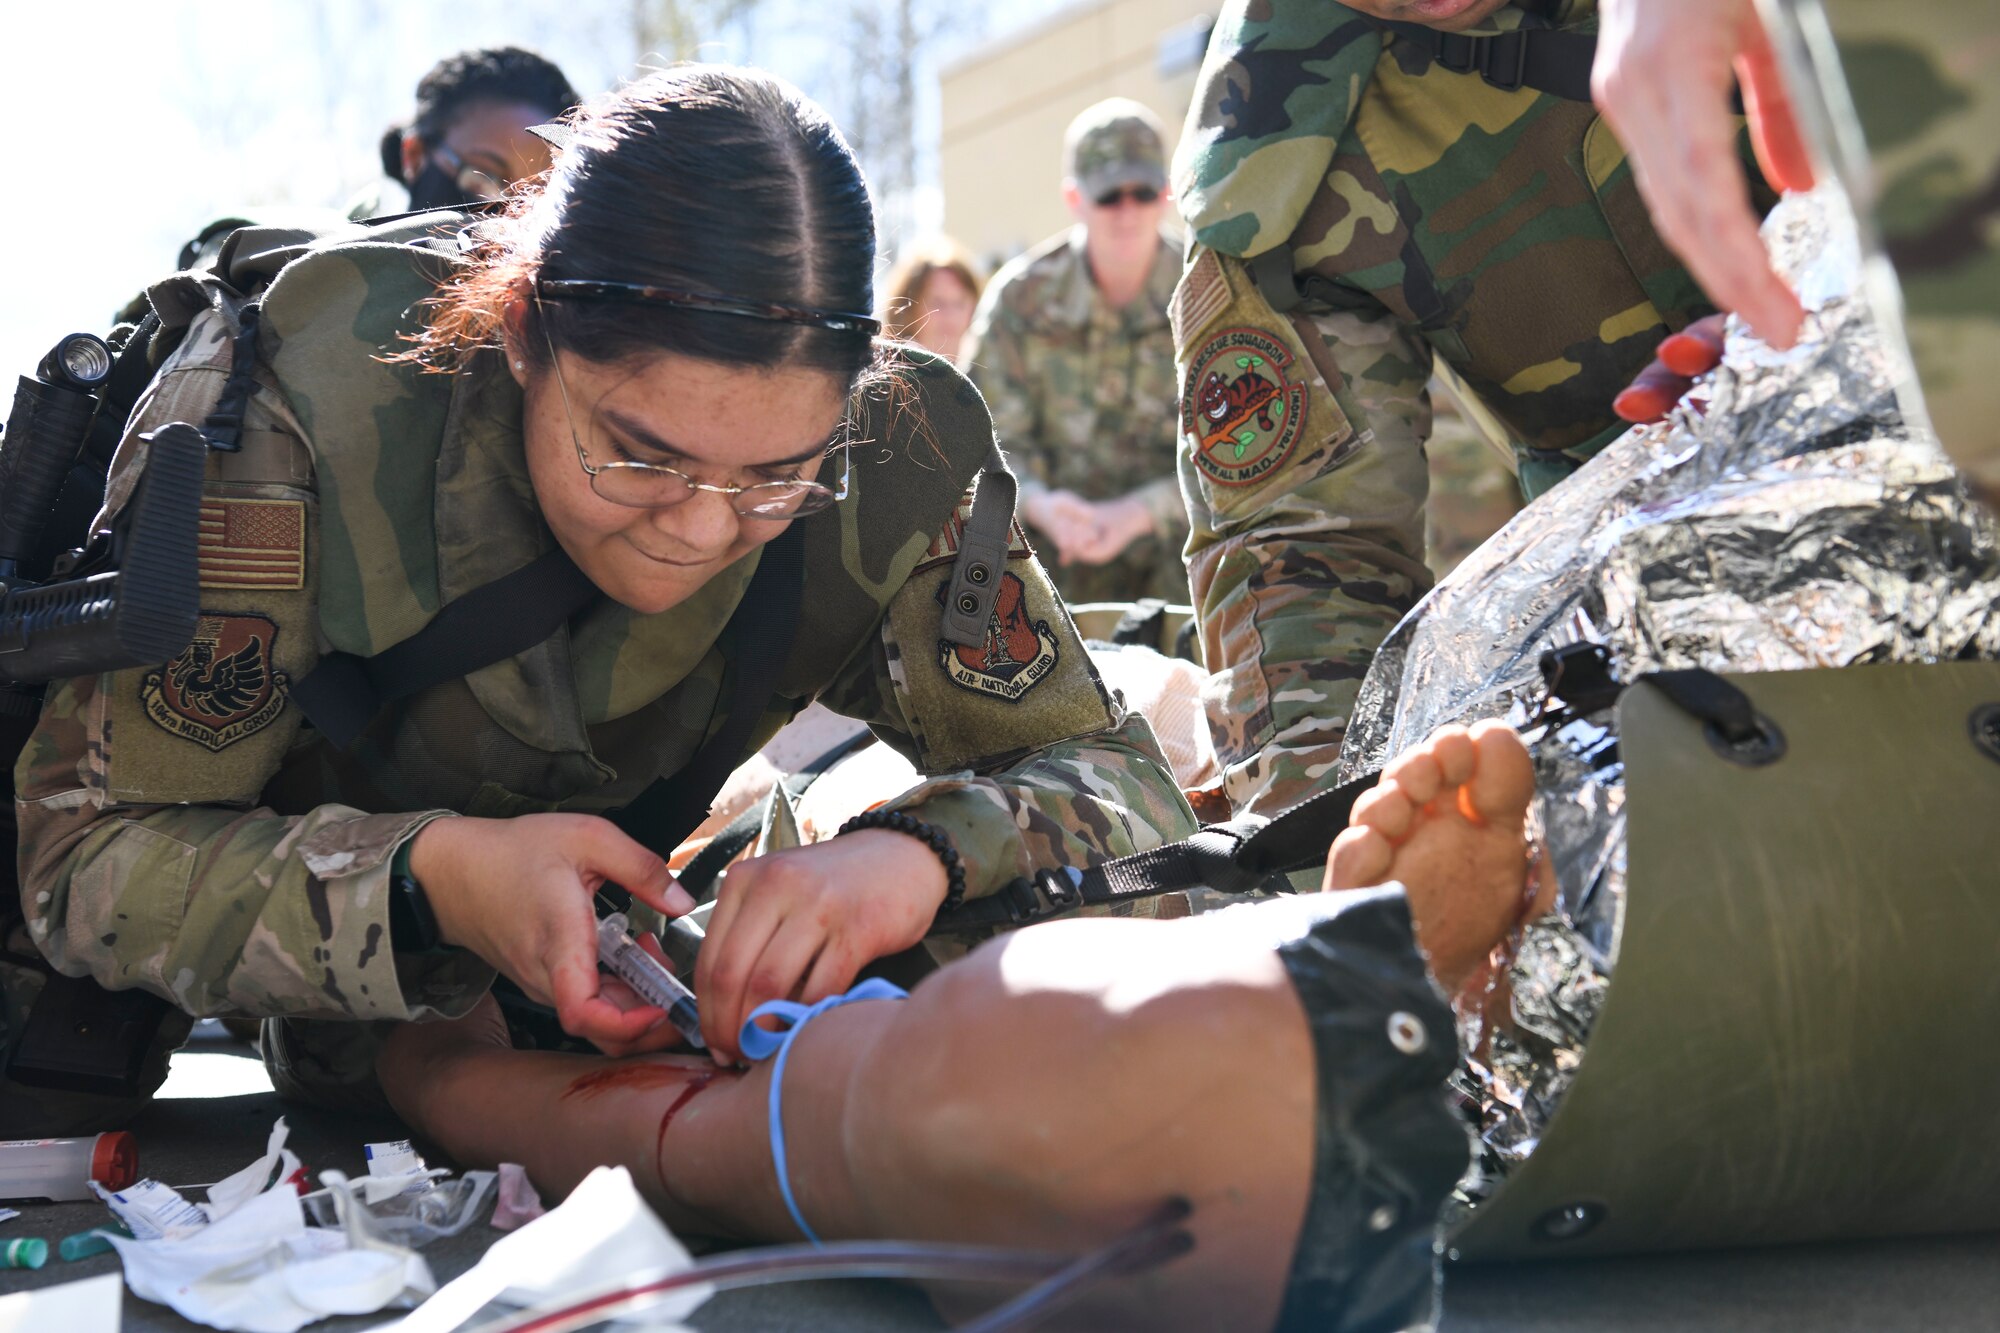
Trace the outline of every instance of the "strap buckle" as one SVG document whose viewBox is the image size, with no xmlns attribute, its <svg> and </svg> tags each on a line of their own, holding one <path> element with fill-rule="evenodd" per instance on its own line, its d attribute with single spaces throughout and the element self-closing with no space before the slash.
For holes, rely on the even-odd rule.
<svg viewBox="0 0 2000 1333">
<path fill-rule="evenodd" d="M 1440 32 L 1436 34 L 1435 59 L 1437 64 L 1449 72 L 1462 74 L 1473 72 L 1480 64 L 1480 40 L 1456 33 Z"/>
<path fill-rule="evenodd" d="M 1478 44 L 1480 48 L 1478 61 L 1480 76 L 1490 85 L 1499 90 L 1513 92 L 1523 87 L 1528 46 L 1528 34 L 1520 29 L 1482 39 Z"/>
<path fill-rule="evenodd" d="M 1039 869 L 1032 876 L 1016 878 L 1003 887 L 999 895 L 1007 911 L 1011 923 L 1017 925 L 1029 923 L 1083 905 L 1081 889 L 1082 871 L 1069 867 Z"/>
<path fill-rule="evenodd" d="M 1528 34 L 1522 29 L 1488 36 L 1472 37 L 1456 33 L 1437 33 L 1434 57 L 1437 64 L 1447 71 L 1460 74 L 1477 73 L 1490 85 L 1502 91 L 1515 91 L 1524 86 Z"/>
</svg>

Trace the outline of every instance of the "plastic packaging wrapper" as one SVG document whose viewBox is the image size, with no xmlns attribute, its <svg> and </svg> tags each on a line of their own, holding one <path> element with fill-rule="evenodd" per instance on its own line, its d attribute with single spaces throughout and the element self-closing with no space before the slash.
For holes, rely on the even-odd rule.
<svg viewBox="0 0 2000 1333">
<path fill-rule="evenodd" d="M 149 1240 L 110 1237 L 121 1254 L 126 1282 L 137 1296 L 167 1305 L 192 1322 L 245 1333 L 287 1333 L 330 1316 L 368 1314 L 393 1304 L 412 1305 L 436 1289 L 422 1258 L 353 1226 L 341 1229 L 307 1227 L 296 1189 L 283 1182 L 244 1201 L 213 1222 L 178 1235 Z"/>
<path fill-rule="evenodd" d="M 639 1195 L 624 1167 L 598 1167 L 573 1189 L 569 1197 L 544 1215 L 496 1240 L 481 1260 L 384 1333 L 452 1333 L 473 1321 L 488 1322 L 489 1307 L 541 1309 L 557 1308 L 622 1280 L 662 1276 L 691 1268 L 694 1259 Z M 705 1284 L 672 1293 L 641 1312 L 620 1317 L 620 1324 L 671 1330 L 708 1300 L 713 1290 Z"/>
<path fill-rule="evenodd" d="M 433 1178 L 443 1172 L 426 1172 L 414 1183 L 387 1197 L 376 1197 L 378 1180 L 357 1181 L 351 1208 L 365 1215 L 371 1232 L 396 1245 L 417 1248 L 441 1237 L 455 1235 L 472 1225 L 496 1182 L 495 1172 L 474 1170 L 454 1179 Z M 303 1199 L 307 1219 L 315 1226 L 340 1226 L 339 1201 L 331 1191 L 322 1190 Z"/>
<path fill-rule="evenodd" d="M 1365 681 L 1340 762 L 1340 781 L 1370 771 L 1443 725 L 1500 716 L 1527 728 L 1547 696 L 1538 664 L 1543 652 L 1586 640 L 1605 646 L 1618 682 L 1655 670 L 1773 671 L 2000 656 L 2000 550 L 1991 516 L 1965 492 L 1927 428 L 1904 418 L 1896 390 L 1907 355 L 1885 337 L 1863 297 L 1861 248 L 1845 198 L 1831 185 L 1781 203 L 1764 227 L 1775 258 L 1811 313 L 1797 346 L 1781 352 L 1732 323 L 1723 366 L 1663 424 L 1631 431 L 1570 479 L 1532 504 L 1462 564 L 1392 632 Z M 1560 887 L 1558 911 L 1524 928 L 1508 968 L 1513 1014 L 1464 1072 L 1466 1094 L 1478 1106 L 1486 1178 L 1467 1181 L 1464 1197 L 1474 1203 L 1533 1148 L 1574 1074 L 1615 965 L 1625 886 L 1624 786 L 1609 706 L 1536 738 L 1536 824 Z"/>
<path fill-rule="evenodd" d="M 502 1163 L 498 1170 L 498 1189 L 496 1203 L 489 1223 L 493 1228 L 505 1231 L 515 1230 L 526 1223 L 544 1215 L 546 1210 L 537 1191 L 522 1167 L 513 1163 Z"/>
</svg>

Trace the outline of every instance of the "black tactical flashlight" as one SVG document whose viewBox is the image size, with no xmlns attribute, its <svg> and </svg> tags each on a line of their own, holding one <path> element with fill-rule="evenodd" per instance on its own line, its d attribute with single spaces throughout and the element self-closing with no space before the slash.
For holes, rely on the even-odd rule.
<svg viewBox="0 0 2000 1333">
<path fill-rule="evenodd" d="M 98 393 L 114 367 L 111 350 L 103 340 L 89 333 L 73 333 L 60 339 L 38 366 L 35 377 L 20 377 L 4 435 L 0 437 L 0 582 L 12 586 L 22 563 L 32 555 L 64 481 L 80 452 L 99 402 Z"/>
</svg>

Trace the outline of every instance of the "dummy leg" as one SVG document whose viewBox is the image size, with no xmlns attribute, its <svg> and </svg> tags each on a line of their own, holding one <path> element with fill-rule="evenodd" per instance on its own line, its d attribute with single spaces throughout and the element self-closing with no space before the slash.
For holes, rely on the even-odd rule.
<svg viewBox="0 0 2000 1333">
<path fill-rule="evenodd" d="M 782 1092 L 791 1183 L 803 1215 L 824 1239 L 897 1236 L 1084 1252 L 1110 1241 L 1175 1196 L 1191 1201 L 1195 1250 L 1156 1272 L 1110 1284 L 1068 1314 L 1075 1327 L 1256 1328 L 1315 1315 L 1331 1301 L 1429 1301 L 1431 1216 L 1465 1161 L 1465 1137 L 1439 1092 L 1453 1059 L 1449 1018 L 1411 949 L 1402 897 L 1385 892 L 1354 905 L 1314 896 L 1181 921 L 1085 920 L 1045 925 L 992 942 L 927 979 L 906 1001 L 859 1002 L 818 1016 L 794 1042 Z M 706 1060 L 661 1055 L 625 1061 L 509 1050 L 497 1012 L 488 1006 L 461 1022 L 406 1028 L 388 1043 L 379 1068 L 385 1088 L 405 1118 L 468 1166 L 518 1160 L 551 1196 L 564 1194 L 595 1164 L 624 1163 L 670 1225 L 689 1232 L 781 1241 L 799 1238 L 778 1190 L 767 1126 L 770 1065 L 720 1073 Z"/>
</svg>

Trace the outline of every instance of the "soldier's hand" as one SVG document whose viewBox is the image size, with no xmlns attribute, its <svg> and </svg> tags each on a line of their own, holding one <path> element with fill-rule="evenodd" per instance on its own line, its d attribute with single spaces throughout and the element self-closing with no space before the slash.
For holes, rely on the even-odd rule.
<svg viewBox="0 0 2000 1333">
<path fill-rule="evenodd" d="M 923 938 L 945 897 L 949 884 L 941 861 L 923 842 L 902 833 L 871 828 L 733 865 L 721 885 L 696 967 L 695 982 L 705 1042 L 719 1060 L 738 1059 L 741 1024 L 758 1005 L 775 998 L 810 1004 L 849 989 L 860 970 L 873 960 L 911 947 Z"/>
<path fill-rule="evenodd" d="M 695 904 L 659 858 L 602 817 L 550 812 L 495 820 L 467 818 L 441 819 L 424 826 L 411 845 L 410 872 L 425 886 L 444 942 L 471 950 L 517 984 L 532 999 L 554 1008 L 564 1030 L 614 1055 L 661 1049 L 680 1040 L 660 1009 L 642 1002 L 628 987 L 598 970 L 594 894 L 608 881 L 624 886 L 635 898 L 671 917 L 688 912 Z"/>
<path fill-rule="evenodd" d="M 1096 506 L 1069 490 L 1045 490 L 1032 495 L 1021 505 L 1022 515 L 1031 525 L 1041 531 L 1055 547 L 1059 564 L 1066 565 L 1082 560 L 1082 553 L 1099 540 Z"/>
<path fill-rule="evenodd" d="M 1772 346 L 1790 347 L 1804 317 L 1798 299 L 1774 271 L 1764 247 L 1735 145 L 1736 125 L 1729 103 L 1732 81 L 1740 77 L 1757 153 L 1767 178 L 1780 189 L 1810 189 L 1812 170 L 1769 41 L 1749 0 L 1604 0 L 1592 81 L 1594 98 L 1628 153 L 1638 185 L 1660 235 L 1719 307 L 1735 310 Z"/>
<path fill-rule="evenodd" d="M 1660 343 L 1654 360 L 1643 369 L 1631 385 L 1614 399 L 1614 411 L 1622 418 L 1636 424 L 1649 424 L 1661 420 L 1690 389 L 1696 378 L 1714 369 L 1721 362 L 1727 316 L 1719 314 L 1700 319 Z"/>
<path fill-rule="evenodd" d="M 1155 531 L 1153 512 L 1140 500 L 1131 495 L 1090 505 L 1095 519 L 1093 534 L 1076 553 L 1075 558 L 1080 563 L 1095 565 L 1106 563 L 1118 557 L 1135 541 Z"/>
</svg>

